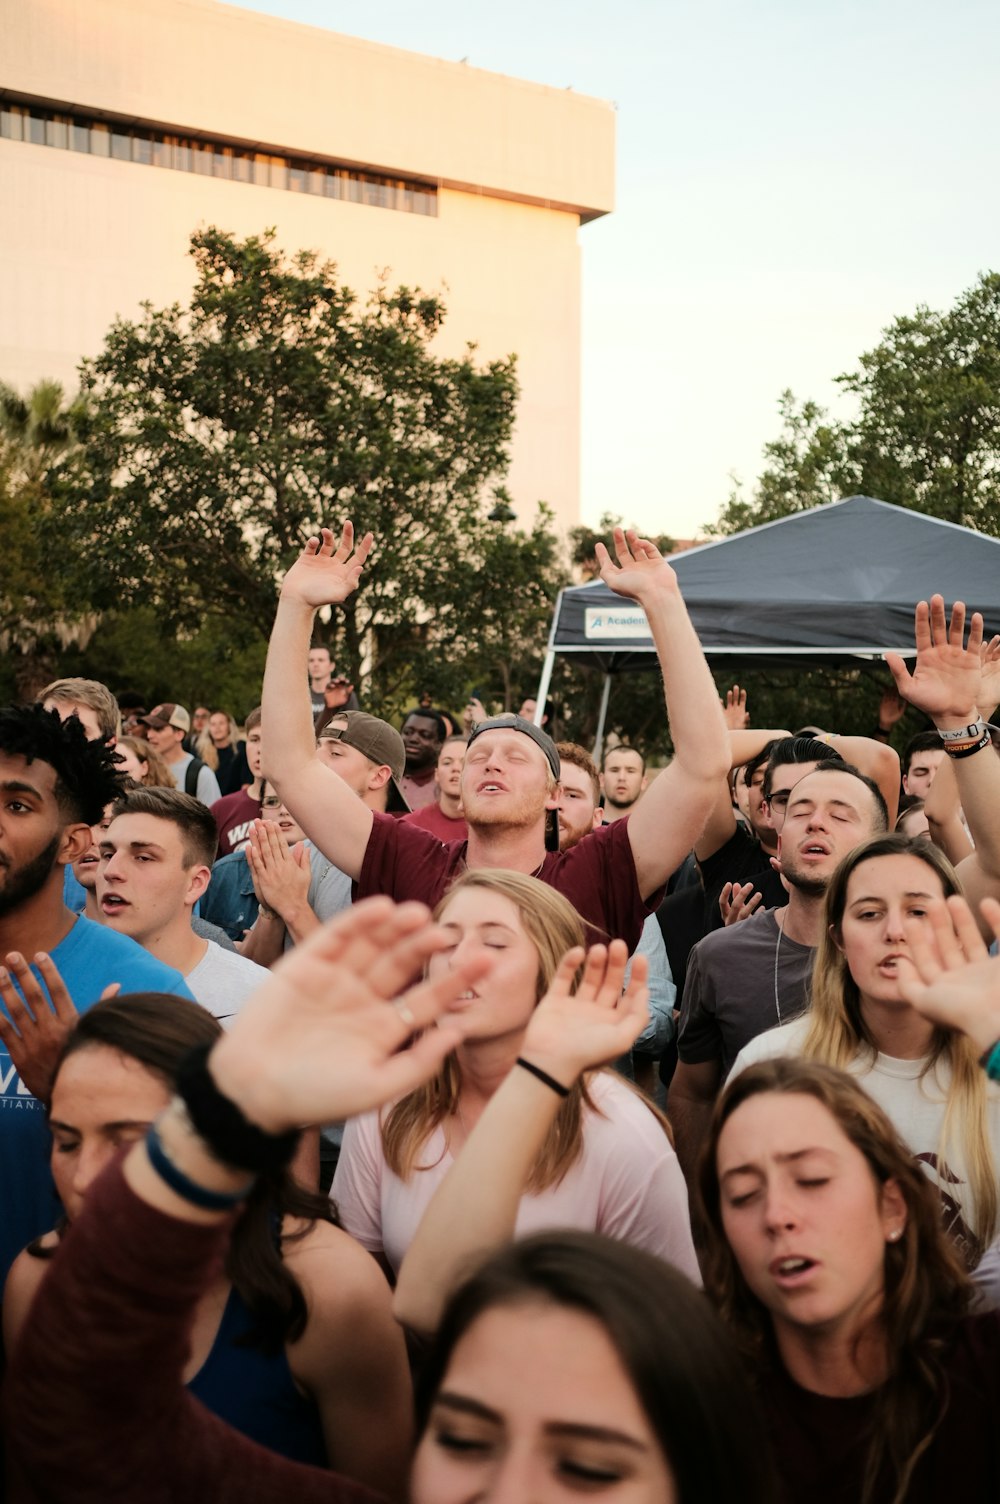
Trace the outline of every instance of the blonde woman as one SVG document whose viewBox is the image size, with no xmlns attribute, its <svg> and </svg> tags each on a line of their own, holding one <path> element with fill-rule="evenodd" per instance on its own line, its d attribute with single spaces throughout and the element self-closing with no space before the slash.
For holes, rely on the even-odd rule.
<svg viewBox="0 0 1000 1504">
<path fill-rule="evenodd" d="M 125 736 L 118 739 L 115 748 L 121 770 L 139 786 L 172 788 L 176 786 L 172 773 L 161 755 L 144 738 Z"/>
<path fill-rule="evenodd" d="M 493 960 L 489 975 L 450 1005 L 446 1024 L 460 1033 L 460 1042 L 431 1081 L 381 1112 L 349 1122 L 331 1193 L 344 1227 L 396 1274 L 434 1195 L 505 1082 L 530 1078 L 556 1110 L 534 1156 L 514 1222 L 516 1235 L 559 1227 L 602 1232 L 652 1251 L 697 1280 L 684 1181 L 662 1117 L 612 1071 L 593 1071 L 576 1078 L 540 1080 L 525 1063 L 525 1036 L 540 1001 L 553 988 L 565 992 L 558 964 L 570 950 L 582 962 L 583 923 L 566 899 L 538 880 L 512 871 L 479 869 L 463 874 L 440 903 L 436 917 L 449 939 L 448 949 L 431 961 L 430 976 L 479 956 Z"/>
<path fill-rule="evenodd" d="M 896 833 L 879 837 L 858 847 L 837 869 L 827 894 L 824 931 L 814 966 L 811 1010 L 792 1023 L 758 1037 L 739 1054 L 732 1075 L 759 1060 L 796 1054 L 849 1071 L 883 1108 L 939 1192 L 946 1224 L 968 1267 L 973 1268 L 998 1231 L 1000 1152 L 1000 1089 L 979 1070 L 975 1049 L 964 1037 L 934 1026 L 906 1001 L 905 982 L 913 976 L 909 937 L 926 933 L 931 908 L 960 889 L 951 863 L 931 844 Z"/>
</svg>

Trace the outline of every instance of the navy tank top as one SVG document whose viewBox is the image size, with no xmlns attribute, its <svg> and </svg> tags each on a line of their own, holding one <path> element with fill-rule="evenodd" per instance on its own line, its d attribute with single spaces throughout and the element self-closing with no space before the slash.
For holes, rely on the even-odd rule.
<svg viewBox="0 0 1000 1504">
<path fill-rule="evenodd" d="M 202 1367 L 186 1387 L 206 1408 L 236 1429 L 273 1452 L 294 1460 L 327 1469 L 329 1464 L 318 1407 L 296 1387 L 283 1346 L 277 1353 L 267 1353 L 255 1344 L 236 1345 L 254 1328 L 254 1316 L 233 1287 L 226 1303 L 215 1341 Z"/>
</svg>

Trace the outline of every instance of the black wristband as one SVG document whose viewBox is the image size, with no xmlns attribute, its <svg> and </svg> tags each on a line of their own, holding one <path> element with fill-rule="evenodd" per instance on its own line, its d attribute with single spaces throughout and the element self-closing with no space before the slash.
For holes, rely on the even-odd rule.
<svg viewBox="0 0 1000 1504">
<path fill-rule="evenodd" d="M 944 750 L 949 758 L 957 760 L 971 756 L 991 745 L 991 737 L 988 730 L 983 732 L 981 739 L 969 745 L 961 746 L 954 750 L 949 743 L 944 743 Z"/>
<path fill-rule="evenodd" d="M 213 1045 L 203 1045 L 190 1052 L 182 1063 L 177 1075 L 176 1091 L 185 1106 L 192 1125 L 205 1144 L 222 1163 L 259 1174 L 283 1168 L 294 1155 L 300 1133 L 295 1129 L 282 1134 L 270 1134 L 249 1121 L 237 1105 L 219 1090 L 206 1064 Z"/>
<path fill-rule="evenodd" d="M 516 1063 L 561 1097 L 566 1099 L 570 1094 L 570 1090 L 537 1066 L 518 1056 Z"/>
</svg>

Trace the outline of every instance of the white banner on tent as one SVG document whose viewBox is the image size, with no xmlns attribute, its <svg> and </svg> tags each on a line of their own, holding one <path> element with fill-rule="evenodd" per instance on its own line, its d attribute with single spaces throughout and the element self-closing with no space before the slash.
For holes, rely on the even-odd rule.
<svg viewBox="0 0 1000 1504">
<path fill-rule="evenodd" d="M 638 638 L 652 639 L 647 619 L 642 609 L 611 609 L 588 606 L 585 610 L 585 638 L 634 640 Z"/>
</svg>

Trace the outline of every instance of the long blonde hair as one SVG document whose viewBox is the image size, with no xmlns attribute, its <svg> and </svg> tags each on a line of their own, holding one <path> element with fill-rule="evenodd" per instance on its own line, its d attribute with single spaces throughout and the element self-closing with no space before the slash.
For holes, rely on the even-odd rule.
<svg viewBox="0 0 1000 1504">
<path fill-rule="evenodd" d="M 569 949 L 585 944 L 584 923 L 567 899 L 546 884 L 530 876 L 503 869 L 478 869 L 463 873 L 439 902 L 433 916 L 438 920 L 455 894 L 468 889 L 484 889 L 508 900 L 517 909 L 523 929 L 537 952 L 536 1004 L 546 992 L 561 958 Z M 455 1054 L 450 1055 L 433 1079 L 392 1106 L 382 1126 L 383 1149 L 388 1167 L 404 1181 L 416 1171 L 430 1169 L 434 1165 L 417 1163 L 420 1151 L 437 1125 L 456 1111 L 461 1089 L 461 1070 Z M 582 1113 L 585 1106 L 597 1111 L 583 1081 L 576 1083 L 561 1106 L 531 1173 L 527 1189 L 536 1193 L 560 1182 L 582 1151 Z"/>
<path fill-rule="evenodd" d="M 856 848 L 837 868 L 826 895 L 824 926 L 814 964 L 811 1007 L 801 1055 L 847 1071 L 858 1059 L 874 1062 L 879 1050 L 862 1016 L 860 993 L 840 946 L 849 879 L 863 862 L 894 855 L 913 856 L 925 863 L 939 878 L 945 895 L 961 894 L 961 884 L 950 862 L 934 845 L 897 833 L 880 835 Z M 943 1167 L 951 1150 L 956 1150 L 967 1171 L 973 1206 L 975 1247 L 964 1251 L 972 1267 L 995 1235 L 998 1222 L 998 1174 L 988 1130 L 986 1077 L 978 1065 L 975 1048 L 964 1035 L 935 1027 L 930 1054 L 923 1075 L 931 1074 L 942 1060 L 949 1073 L 938 1158 Z"/>
</svg>

